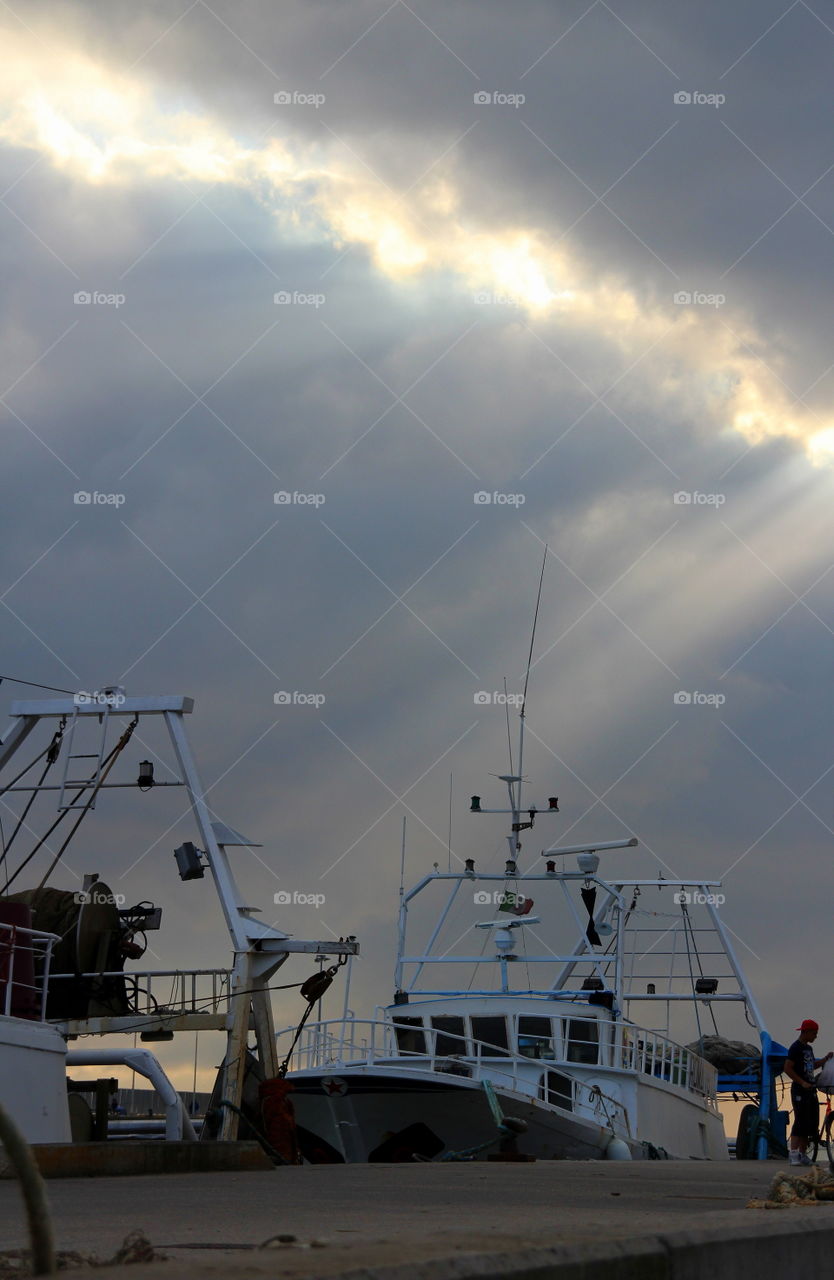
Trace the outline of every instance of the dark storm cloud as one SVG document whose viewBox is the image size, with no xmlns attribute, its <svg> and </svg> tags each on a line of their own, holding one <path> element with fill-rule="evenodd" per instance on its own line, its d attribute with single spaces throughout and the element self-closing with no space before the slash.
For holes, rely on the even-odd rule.
<svg viewBox="0 0 834 1280">
<path fill-rule="evenodd" d="M 833 610 L 829 576 L 796 601 L 829 564 L 828 479 L 790 442 L 750 447 L 724 421 L 708 344 L 726 322 L 801 390 L 827 366 L 829 232 L 800 204 L 725 277 L 728 307 L 691 337 L 704 359 L 687 370 L 684 343 L 645 354 L 640 311 L 604 328 L 599 317 L 478 306 L 447 265 L 410 280 L 375 268 L 361 243 L 338 262 L 331 229 L 291 231 L 271 213 L 271 190 L 153 177 L 95 185 L 35 158 L 23 147 L 9 152 L 4 237 L 3 380 L 6 396 L 2 566 L 7 608 L 2 670 L 75 688 L 124 677 L 129 689 L 191 692 L 198 700 L 192 729 L 208 782 L 233 767 L 210 797 L 219 815 L 266 845 L 238 861 L 251 900 L 296 935 L 361 932 L 366 958 L 355 969 L 356 1008 L 389 997 L 401 816 L 407 805 L 410 874 L 444 861 L 450 770 L 459 811 L 505 767 L 503 710 L 474 703 L 476 691 L 519 687 L 543 542 L 550 541 L 526 761 L 539 799 L 558 791 L 570 840 L 635 829 L 648 847 L 641 864 L 720 875 L 732 864 L 727 911 L 778 1037 L 795 943 L 778 926 L 783 916 L 814 926 L 808 889 L 830 849 L 828 687 Z M 799 194 L 830 164 L 822 101 L 832 38 L 803 5 L 745 54 L 781 11 L 779 5 L 592 7 L 418 6 L 236 5 L 178 5 L 31 5 L 31 20 L 120 74 L 147 79 L 164 111 L 187 106 L 253 149 L 272 126 L 402 190 L 472 126 L 438 170 L 456 182 L 463 218 L 476 231 L 525 227 L 567 244 L 589 280 L 625 279 L 640 304 L 669 309 L 675 288 L 708 290 L 793 199 L 730 128 Z M 169 905 L 165 933 L 153 942 L 167 962 L 224 964 L 227 947 L 207 885 L 179 885 L 170 848 L 191 834 L 185 822 L 128 872 L 178 809 L 151 796 L 119 819 L 108 804 L 74 869 L 100 870 Z M 502 835 L 454 818 L 453 853 L 500 863 Z M 272 908 L 276 887 L 327 893 L 321 912 Z M 326 93 L 322 109 L 272 104 L 277 88 Z M 526 93 L 524 108 L 475 105 L 478 89 Z M 325 694 L 323 707 L 275 706 L 279 689 Z M 673 103 L 677 90 L 727 93 L 721 108 Z M 120 307 L 76 306 L 77 289 L 125 294 Z M 678 689 L 725 695 L 723 708 L 674 704 Z M 721 493 L 723 506 L 674 506 L 675 491 Z M 76 506 L 76 490 L 124 494 L 122 506 Z M 324 506 L 274 503 L 274 492 L 324 494 Z M 277 292 L 325 294 L 323 306 L 273 303 Z M 474 503 L 475 492 L 522 494 L 524 506 Z M 827 178 L 806 200 L 829 223 Z M 831 402 L 823 379 L 812 398 L 825 426 Z M 602 205 L 571 225 L 636 160 Z"/>
</svg>

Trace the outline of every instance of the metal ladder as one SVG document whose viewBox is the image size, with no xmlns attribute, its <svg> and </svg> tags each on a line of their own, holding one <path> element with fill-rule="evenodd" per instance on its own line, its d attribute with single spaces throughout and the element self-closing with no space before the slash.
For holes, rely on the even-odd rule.
<svg viewBox="0 0 834 1280">
<path fill-rule="evenodd" d="M 73 753 L 74 737 L 79 718 L 78 705 L 74 708 L 67 735 L 63 770 L 57 810 L 80 809 L 87 803 L 84 797 L 85 792 L 96 787 L 101 777 L 111 707 L 109 702 L 104 702 L 100 716 L 101 736 L 98 752 Z M 68 777 L 71 760 L 94 759 L 96 763 L 92 777 L 81 779 L 72 779 Z M 65 796 L 66 789 L 80 789 L 80 793 L 73 801 L 66 801 Z M 89 807 L 95 810 L 95 798 Z"/>
</svg>

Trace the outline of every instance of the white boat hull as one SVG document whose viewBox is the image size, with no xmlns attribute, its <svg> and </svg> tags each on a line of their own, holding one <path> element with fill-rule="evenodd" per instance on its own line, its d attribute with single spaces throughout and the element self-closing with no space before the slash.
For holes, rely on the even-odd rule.
<svg viewBox="0 0 834 1280">
<path fill-rule="evenodd" d="M 499 1150 L 500 1139 L 484 1090 L 476 1080 L 455 1077 L 348 1067 L 327 1072 L 301 1072 L 291 1076 L 296 1117 L 308 1159 L 336 1159 L 351 1163 L 448 1157 L 490 1144 L 475 1155 L 483 1160 Z M 495 1092 L 504 1116 L 524 1120 L 528 1130 L 517 1139 L 518 1152 L 540 1159 L 602 1159 L 612 1138 L 611 1129 L 526 1096 L 496 1087 Z M 626 1141 L 633 1159 L 647 1154 L 640 1142 Z"/>
</svg>

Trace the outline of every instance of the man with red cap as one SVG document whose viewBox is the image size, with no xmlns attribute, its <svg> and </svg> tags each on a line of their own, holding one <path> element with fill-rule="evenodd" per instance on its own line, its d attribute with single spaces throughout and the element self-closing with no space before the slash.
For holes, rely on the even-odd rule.
<svg viewBox="0 0 834 1280">
<path fill-rule="evenodd" d="M 791 1131 L 789 1160 L 791 1165 L 809 1165 L 813 1163 L 806 1153 L 808 1142 L 817 1135 L 819 1126 L 819 1107 L 813 1073 L 832 1057 L 834 1053 L 830 1052 L 820 1059 L 815 1058 L 812 1046 L 820 1028 L 815 1020 L 805 1019 L 798 1029 L 799 1037 L 789 1048 L 783 1071 L 791 1081 L 791 1100 L 794 1113 L 794 1123 Z"/>
</svg>

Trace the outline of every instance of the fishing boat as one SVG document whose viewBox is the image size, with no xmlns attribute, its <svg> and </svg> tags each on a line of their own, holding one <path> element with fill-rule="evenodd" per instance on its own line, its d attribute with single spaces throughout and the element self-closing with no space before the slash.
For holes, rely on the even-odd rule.
<svg viewBox="0 0 834 1280">
<path fill-rule="evenodd" d="M 97 1137 L 107 1137 L 107 1092 L 115 1088 L 110 1071 L 92 1082 L 67 1080 L 81 1069 L 119 1066 L 147 1077 L 163 1102 L 165 1139 L 192 1142 L 197 1136 L 179 1095 L 147 1044 L 172 1039 L 178 1032 L 220 1031 L 227 1044 L 217 1079 L 211 1124 L 203 1125 L 202 1138 L 236 1139 L 247 1114 L 262 1137 L 264 1123 L 259 1088 L 266 1089 L 273 1114 L 281 1092 L 269 980 L 291 956 L 321 953 L 323 942 L 300 939 L 254 918 L 260 908 L 247 905 L 237 884 L 228 850 L 255 843 L 227 825 L 209 807 L 185 727 L 194 699 L 178 695 L 129 695 L 118 686 L 11 703 L 9 722 L 0 739 L 0 794 L 7 817 L 0 854 L 0 1102 L 31 1144 L 62 1144 L 72 1140 L 86 1091 L 105 1104 Z M 75 887 L 60 887 L 68 879 L 64 854 L 105 793 L 159 795 L 180 787 L 188 804 L 173 828 L 180 830 L 191 817 L 193 837 L 172 850 L 176 871 L 184 882 L 211 876 L 234 956 L 230 968 L 156 969 L 137 966 L 147 947 L 147 932 L 162 928 L 162 908 L 147 900 L 131 906 L 95 872 L 75 877 Z M 326 943 L 336 962 L 309 994 L 318 996 L 347 957 L 359 952 L 355 937 Z M 102 1037 L 139 1035 L 144 1047 L 101 1048 Z M 35 741 L 35 753 L 21 768 L 18 753 Z M 141 726 L 143 759 L 132 762 Z"/>
<path fill-rule="evenodd" d="M 503 775 L 510 796 L 511 854 L 500 871 L 480 870 L 470 858 L 460 870 L 433 869 L 401 896 L 393 1001 L 365 1020 L 351 1016 L 308 1023 L 297 1041 L 290 1075 L 298 1121 L 328 1156 L 348 1162 L 451 1158 L 497 1151 L 540 1158 L 728 1158 L 728 1145 L 718 1104 L 718 1091 L 757 1091 L 757 1117 L 778 1125 L 770 1072 L 785 1054 L 772 1044 L 719 913 L 720 884 L 706 880 L 633 877 L 621 873 L 617 863 L 638 845 L 635 836 L 545 849 L 543 869 L 520 870 L 518 831 L 532 827 L 543 811 L 521 807 L 522 776 Z M 727 1006 L 739 1006 L 759 1033 L 762 1057 L 736 1068 L 749 1074 L 722 1074 L 698 1052 Z M 410 917 L 423 895 L 443 897 L 436 923 L 424 945 L 410 945 Z M 547 920 L 559 916 L 573 924 L 573 945 L 561 952 L 545 938 Z M 669 1025 L 683 1026 L 685 1013 L 693 1016 L 694 1045 L 676 1039 Z M 492 813 L 473 796 L 472 814 Z M 633 1016 L 638 1007 L 652 1011 L 651 1021 Z M 278 1041 L 287 1045 L 297 1032 L 287 1028 Z"/>
<path fill-rule="evenodd" d="M 501 776 L 509 802 L 502 808 L 485 808 L 479 795 L 471 796 L 470 812 L 477 821 L 495 815 L 509 821 L 506 849 L 494 870 L 465 857 L 442 871 L 437 863 L 407 891 L 401 876 L 397 951 L 391 1001 L 363 1020 L 350 1015 L 316 1021 L 278 1034 L 282 1053 L 290 1051 L 295 1110 L 311 1157 L 349 1162 L 470 1158 L 728 1158 L 728 1145 L 718 1101 L 720 1091 L 750 1095 L 743 1146 L 748 1154 L 764 1157 L 784 1132 L 785 1114 L 777 1112 L 774 1085 L 785 1051 L 773 1045 L 719 913 L 720 884 L 706 880 L 635 876 L 620 869 L 639 844 L 636 835 L 540 849 L 523 865 L 521 834 L 559 817 L 556 795 L 536 804 L 526 798 L 523 764 L 526 702 L 533 643 L 531 638 L 515 759 Z M 729 1007 L 741 1012 L 760 1037 L 761 1051 L 721 1072 L 709 1060 L 710 1034 Z M 425 899 L 434 899 L 433 911 L 420 913 Z"/>
<path fill-rule="evenodd" d="M 546 870 L 521 872 L 514 856 L 498 874 L 476 869 L 472 858 L 461 872 L 433 870 L 401 897 L 394 998 L 371 1019 L 341 1018 L 308 1023 L 297 1043 L 290 1074 L 298 1123 L 344 1162 L 446 1157 L 492 1151 L 496 1145 L 537 1158 L 727 1158 L 727 1142 L 717 1100 L 717 1070 L 694 1050 L 629 1015 L 636 1000 L 671 1008 L 740 1000 L 756 1018 L 755 1006 L 711 898 L 718 886 L 702 881 L 632 878 L 599 870 L 600 858 L 637 845 L 632 838 L 547 850 Z M 691 976 L 671 964 L 662 980 L 658 966 L 676 955 L 698 973 L 692 941 L 696 926 L 684 895 L 705 907 L 729 965 L 720 971 L 712 947 L 710 977 Z M 560 953 L 543 944 L 541 926 L 555 894 L 579 917 L 576 890 L 586 904 L 598 900 L 572 949 Z M 427 945 L 411 949 L 408 944 L 409 915 L 421 894 L 443 889 L 446 899 Z M 456 904 L 470 917 L 463 945 L 450 950 L 443 930 Z M 461 966 L 478 975 L 477 985 L 434 981 L 432 974 Z M 505 778 L 511 793 L 514 828 L 521 824 L 520 776 Z M 646 937 L 667 933 L 663 956 Z M 651 967 L 639 966 L 636 947 L 649 956 Z M 497 908 L 492 919 L 477 908 L 492 904 Z M 473 946 L 480 930 L 486 944 Z"/>
</svg>

